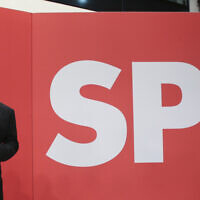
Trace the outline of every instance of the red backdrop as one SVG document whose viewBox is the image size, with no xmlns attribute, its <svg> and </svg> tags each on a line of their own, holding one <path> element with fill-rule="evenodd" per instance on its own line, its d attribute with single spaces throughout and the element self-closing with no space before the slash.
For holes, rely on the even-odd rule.
<svg viewBox="0 0 200 200">
<path fill-rule="evenodd" d="M 31 15 L 27 13 L 17 12 L 0 9 L 0 23 L 5 25 L 0 27 L 1 75 L 1 97 L 2 101 L 15 108 L 20 142 L 20 150 L 14 158 L 6 163 L 3 171 L 5 182 L 5 195 L 8 200 L 15 199 L 32 199 L 32 185 L 34 199 L 40 200 L 44 199 L 55 200 L 67 199 L 74 200 L 80 199 L 87 200 L 113 199 L 118 200 L 144 199 L 155 200 L 189 200 L 199 200 L 200 161 L 199 154 L 200 124 L 184 129 L 164 130 L 164 153 L 165 159 L 164 163 L 134 163 L 133 111 L 132 76 L 131 68 L 133 62 L 184 62 L 192 64 L 199 69 L 200 65 L 199 53 L 200 49 L 200 27 L 200 14 L 182 13 L 89 13 L 53 14 L 33 14 L 31 20 Z M 109 162 L 95 167 L 73 167 L 59 163 L 47 157 L 46 153 L 58 132 L 75 142 L 91 142 L 96 136 L 95 131 L 89 128 L 72 124 L 60 119 L 52 109 L 50 101 L 50 87 L 55 74 L 66 65 L 79 60 L 94 60 L 113 65 L 122 70 L 111 90 L 96 86 L 86 86 L 81 89 L 81 94 L 86 97 L 111 104 L 123 112 L 127 122 L 127 138 L 126 143 L 121 153 Z M 180 91 L 176 87 L 164 86 L 163 91 L 163 105 L 176 105 L 181 99 Z M 32 171 L 33 173 L 33 185 L 32 182 Z"/>
<path fill-rule="evenodd" d="M 31 71 L 31 14 L 4 9 L 0 8 L 0 92 L 0 101 L 15 109 L 19 143 L 19 150 L 15 156 L 10 160 L 2 164 L 3 166 L 2 172 L 3 176 L 4 196 L 6 200 L 17 199 L 32 200 L 32 141 L 32 114 Z"/>
<path fill-rule="evenodd" d="M 200 128 L 199 124 L 190 128 L 175 130 L 164 130 L 164 149 L 165 163 L 154 163 L 138 164 L 134 163 L 133 137 L 132 84 L 131 70 L 132 62 L 186 62 L 200 68 L 199 52 L 200 52 L 199 28 L 200 14 L 170 13 L 93 13 L 90 14 L 39 14 L 33 15 L 33 86 L 34 134 L 34 192 L 36 200 L 46 198 L 52 200 L 65 198 L 69 199 L 98 200 L 102 199 L 129 200 L 133 199 L 142 200 L 146 199 L 153 200 L 166 200 L 171 199 L 176 200 L 191 199 L 196 200 L 200 198 L 199 187 L 199 178 L 200 158 L 198 157 L 200 136 L 199 132 Z M 81 93 L 86 97 L 111 104 L 123 112 L 127 121 L 127 138 L 125 146 L 120 154 L 108 163 L 94 167 L 74 167 L 61 164 L 50 159 L 45 155 L 58 132 L 75 142 L 89 142 L 95 138 L 95 130 L 69 123 L 59 118 L 52 109 L 50 102 L 50 87 L 55 74 L 62 68 L 72 62 L 80 60 L 95 60 L 116 66 L 122 70 L 111 90 L 96 86 L 86 86 L 81 89 Z M 180 91 L 175 87 L 164 86 L 163 91 L 163 105 L 176 105 L 181 99 Z"/>
</svg>

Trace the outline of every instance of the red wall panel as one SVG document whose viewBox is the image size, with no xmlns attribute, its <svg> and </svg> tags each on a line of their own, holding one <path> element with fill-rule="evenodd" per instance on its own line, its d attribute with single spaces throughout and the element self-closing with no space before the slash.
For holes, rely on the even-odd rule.
<svg viewBox="0 0 200 200">
<path fill-rule="evenodd" d="M 0 92 L 0 101 L 5 104 L 11 107 L 15 110 L 19 144 L 19 150 L 13 158 L 6 162 L 2 163 L 2 169 L 4 192 L 4 196 L 6 200 L 17 200 L 21 199 L 32 200 L 32 114 L 31 83 L 31 14 L 0 8 Z"/>
<path fill-rule="evenodd" d="M 33 14 L 33 95 L 34 159 L 34 199 L 42 199 L 46 198 L 50 200 L 67 198 L 68 199 L 98 200 L 103 199 L 127 200 L 132 199 L 142 200 L 146 199 L 153 200 L 167 199 L 178 200 L 189 199 L 196 200 L 200 199 L 199 186 L 199 175 L 200 160 L 198 156 L 200 134 L 199 136 L 200 124 L 183 129 L 164 130 L 164 163 L 134 163 L 133 126 L 133 110 L 132 99 L 134 99 L 132 91 L 132 75 L 131 70 L 132 62 L 183 62 L 191 64 L 200 69 L 200 63 L 199 54 L 200 50 L 199 39 L 200 31 L 199 27 L 200 19 L 200 14 L 169 13 L 89 13 L 87 14 Z M 87 60 L 97 61 L 109 64 L 122 70 L 111 90 L 92 85 L 83 87 L 80 93 L 85 97 L 108 103 L 119 109 L 125 116 L 127 123 L 127 137 L 125 145 L 121 153 L 109 162 L 93 167 L 74 167 L 56 162 L 45 155 L 58 132 L 75 142 L 84 143 L 93 141 L 96 136 L 94 129 L 70 123 L 56 115 L 51 105 L 50 98 L 50 87 L 57 72 L 65 66 L 73 62 Z M 181 93 L 177 87 L 163 86 L 163 105 L 177 104 L 181 98 Z M 170 98 L 166 98 L 166 93 L 170 94 Z"/>
</svg>

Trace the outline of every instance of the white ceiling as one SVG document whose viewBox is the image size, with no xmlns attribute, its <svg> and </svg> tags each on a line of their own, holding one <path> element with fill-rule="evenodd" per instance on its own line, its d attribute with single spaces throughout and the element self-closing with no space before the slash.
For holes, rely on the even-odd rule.
<svg viewBox="0 0 200 200">
<path fill-rule="evenodd" d="M 92 12 L 92 11 L 75 7 L 71 6 L 64 5 L 56 3 L 46 1 L 42 0 L 0 0 L 0 7 L 12 9 L 22 11 L 33 13 L 56 13 L 65 12 L 63 13 L 70 12 Z"/>
</svg>

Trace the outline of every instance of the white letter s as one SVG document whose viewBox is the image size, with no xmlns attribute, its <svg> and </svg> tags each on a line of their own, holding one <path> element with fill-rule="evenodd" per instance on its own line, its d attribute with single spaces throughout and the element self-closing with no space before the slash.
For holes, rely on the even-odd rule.
<svg viewBox="0 0 200 200">
<path fill-rule="evenodd" d="M 101 102 L 84 98 L 80 94 L 80 87 L 90 84 L 102 86 L 108 89 L 111 89 L 120 72 L 120 69 L 104 63 L 93 61 L 79 61 L 70 64 L 64 67 L 57 73 L 52 82 L 50 93 L 51 104 L 56 114 L 66 121 L 76 124 L 90 127 L 96 130 L 97 136 L 95 140 L 90 143 L 85 143 L 83 144 L 74 142 L 58 134 L 47 152 L 47 156 L 58 162 L 66 165 L 84 167 L 100 165 L 109 161 L 118 155 L 124 147 L 127 134 L 127 127 L 125 118 L 121 111 L 111 105 Z"/>
</svg>

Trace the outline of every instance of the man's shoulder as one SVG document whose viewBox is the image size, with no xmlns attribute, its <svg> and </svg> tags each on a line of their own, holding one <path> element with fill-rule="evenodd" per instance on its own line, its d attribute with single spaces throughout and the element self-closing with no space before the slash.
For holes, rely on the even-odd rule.
<svg viewBox="0 0 200 200">
<path fill-rule="evenodd" d="M 1 102 L 0 103 L 0 111 L 3 112 L 8 112 L 9 113 L 14 111 L 12 108 L 5 104 Z"/>
</svg>

